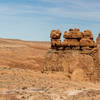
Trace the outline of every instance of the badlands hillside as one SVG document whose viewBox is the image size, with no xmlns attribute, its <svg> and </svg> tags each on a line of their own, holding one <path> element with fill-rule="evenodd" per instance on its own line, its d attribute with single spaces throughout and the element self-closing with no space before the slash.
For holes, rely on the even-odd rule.
<svg viewBox="0 0 100 100">
<path fill-rule="evenodd" d="M 0 42 L 0 100 L 100 100 L 100 83 L 95 81 L 92 82 L 88 81 L 80 81 L 69 80 L 71 79 L 67 76 L 66 72 L 48 72 L 48 71 L 43 73 L 42 71 L 44 63 L 46 60 L 45 58 L 49 48 L 50 48 L 50 43 L 48 42 L 38 42 L 26 41 L 10 39 L 2 39 L 1 37 Z"/>
<path fill-rule="evenodd" d="M 6 66 L 14 68 L 24 68 L 38 70 L 40 71 L 42 67 L 43 62 L 45 57 L 44 57 L 49 47 L 50 47 L 49 42 L 34 42 L 18 40 L 4 39 L 0 38 L 0 66 Z"/>
</svg>

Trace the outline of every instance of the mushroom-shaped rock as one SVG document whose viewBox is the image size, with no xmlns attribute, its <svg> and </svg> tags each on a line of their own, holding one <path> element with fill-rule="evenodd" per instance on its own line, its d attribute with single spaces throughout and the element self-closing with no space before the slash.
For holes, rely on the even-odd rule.
<svg viewBox="0 0 100 100">
<path fill-rule="evenodd" d="M 89 30 L 85 30 L 83 33 L 83 37 L 86 38 L 88 37 L 89 38 L 93 40 L 93 35 L 91 31 Z"/>
</svg>

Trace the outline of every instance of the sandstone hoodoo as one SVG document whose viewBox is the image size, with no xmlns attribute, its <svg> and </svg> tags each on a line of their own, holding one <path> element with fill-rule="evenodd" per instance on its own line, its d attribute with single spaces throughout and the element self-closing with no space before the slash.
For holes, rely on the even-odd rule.
<svg viewBox="0 0 100 100">
<path fill-rule="evenodd" d="M 98 76 L 96 72 L 99 66 L 97 52 L 97 46 L 94 40 L 93 39 L 93 35 L 91 31 L 90 30 L 86 30 L 83 32 L 79 31 L 81 30 L 77 28 L 73 29 L 72 28 L 68 30 L 70 31 L 65 31 L 63 36 L 64 40 L 64 41 L 61 42 L 61 38 L 60 40 L 61 35 L 61 31 L 59 30 L 52 30 L 50 35 L 51 41 L 51 47 L 48 51 L 47 53 L 45 62 L 43 71 L 52 71 L 50 72 L 56 71 L 65 72 L 68 76 L 69 77 L 73 80 L 93 80 L 97 78 L 94 78 Z M 78 74 L 79 73 L 81 74 Z"/>
<path fill-rule="evenodd" d="M 96 47 L 96 43 L 94 42 L 92 32 L 89 30 L 85 30 L 83 33 L 82 31 L 83 37 L 80 41 L 80 48 L 81 46 L 83 50 L 86 49 L 94 49 L 92 48 Z"/>
<path fill-rule="evenodd" d="M 91 31 L 89 30 L 85 30 L 84 32 L 80 32 L 80 29 L 74 28 L 76 29 L 69 29 L 69 32 L 65 31 L 63 36 L 64 40 L 62 43 L 60 38 L 61 36 L 61 31 L 59 30 L 55 31 L 57 30 L 52 30 L 50 35 L 51 41 L 51 48 L 54 49 L 52 48 L 56 49 L 55 48 L 57 49 L 61 47 L 64 49 L 66 48 L 66 49 L 70 47 L 70 49 L 84 49 L 82 50 L 89 48 L 87 49 L 92 49 L 97 46 L 96 45 L 96 44 L 93 39 L 93 35 Z"/>
<path fill-rule="evenodd" d="M 65 48 L 70 48 L 68 47 L 72 48 L 76 48 L 75 47 L 79 49 L 79 42 L 82 37 L 82 35 L 79 29 L 69 29 L 69 32 L 65 31 L 63 38 L 64 36 L 65 39 L 63 43 L 62 41 L 62 46 L 65 50 Z"/>
<path fill-rule="evenodd" d="M 97 44 L 100 44 L 100 33 L 99 33 L 97 38 L 96 41 Z"/>
<path fill-rule="evenodd" d="M 97 39 L 96 40 L 98 51 L 99 64 L 100 64 L 100 34 L 99 32 Z"/>
<path fill-rule="evenodd" d="M 50 35 L 51 41 L 51 48 L 56 48 L 56 49 L 60 47 L 61 47 L 61 39 L 60 41 L 61 34 L 60 30 L 55 31 L 57 30 L 52 30 Z"/>
</svg>

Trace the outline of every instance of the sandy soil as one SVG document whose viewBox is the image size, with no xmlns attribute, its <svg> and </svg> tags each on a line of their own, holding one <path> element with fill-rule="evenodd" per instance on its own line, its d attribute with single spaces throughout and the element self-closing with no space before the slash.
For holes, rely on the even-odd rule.
<svg viewBox="0 0 100 100">
<path fill-rule="evenodd" d="M 58 72 L 54 73 L 46 73 L 36 72 L 32 70 L 28 69 L 11 68 L 9 67 L 3 67 L 1 68 L 0 69 L 0 100 L 41 100 L 39 99 L 44 100 L 100 100 L 100 83 L 81 82 L 79 80 L 78 82 L 69 80 L 65 73 Z"/>
</svg>

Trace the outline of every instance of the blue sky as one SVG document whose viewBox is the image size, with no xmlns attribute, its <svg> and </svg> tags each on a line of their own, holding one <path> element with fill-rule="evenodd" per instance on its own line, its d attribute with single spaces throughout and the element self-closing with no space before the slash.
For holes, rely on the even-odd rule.
<svg viewBox="0 0 100 100">
<path fill-rule="evenodd" d="M 74 28 L 76 27 L 81 29 L 81 31 L 86 30 L 84 29 L 89 29 L 93 32 L 95 39 L 100 31 L 100 0 L 0 0 L 0 37 L 3 38 L 11 38 L 27 40 L 40 41 L 49 41 L 49 35 L 51 30 L 54 29 L 61 29 L 62 33 L 70 28 Z"/>
</svg>

